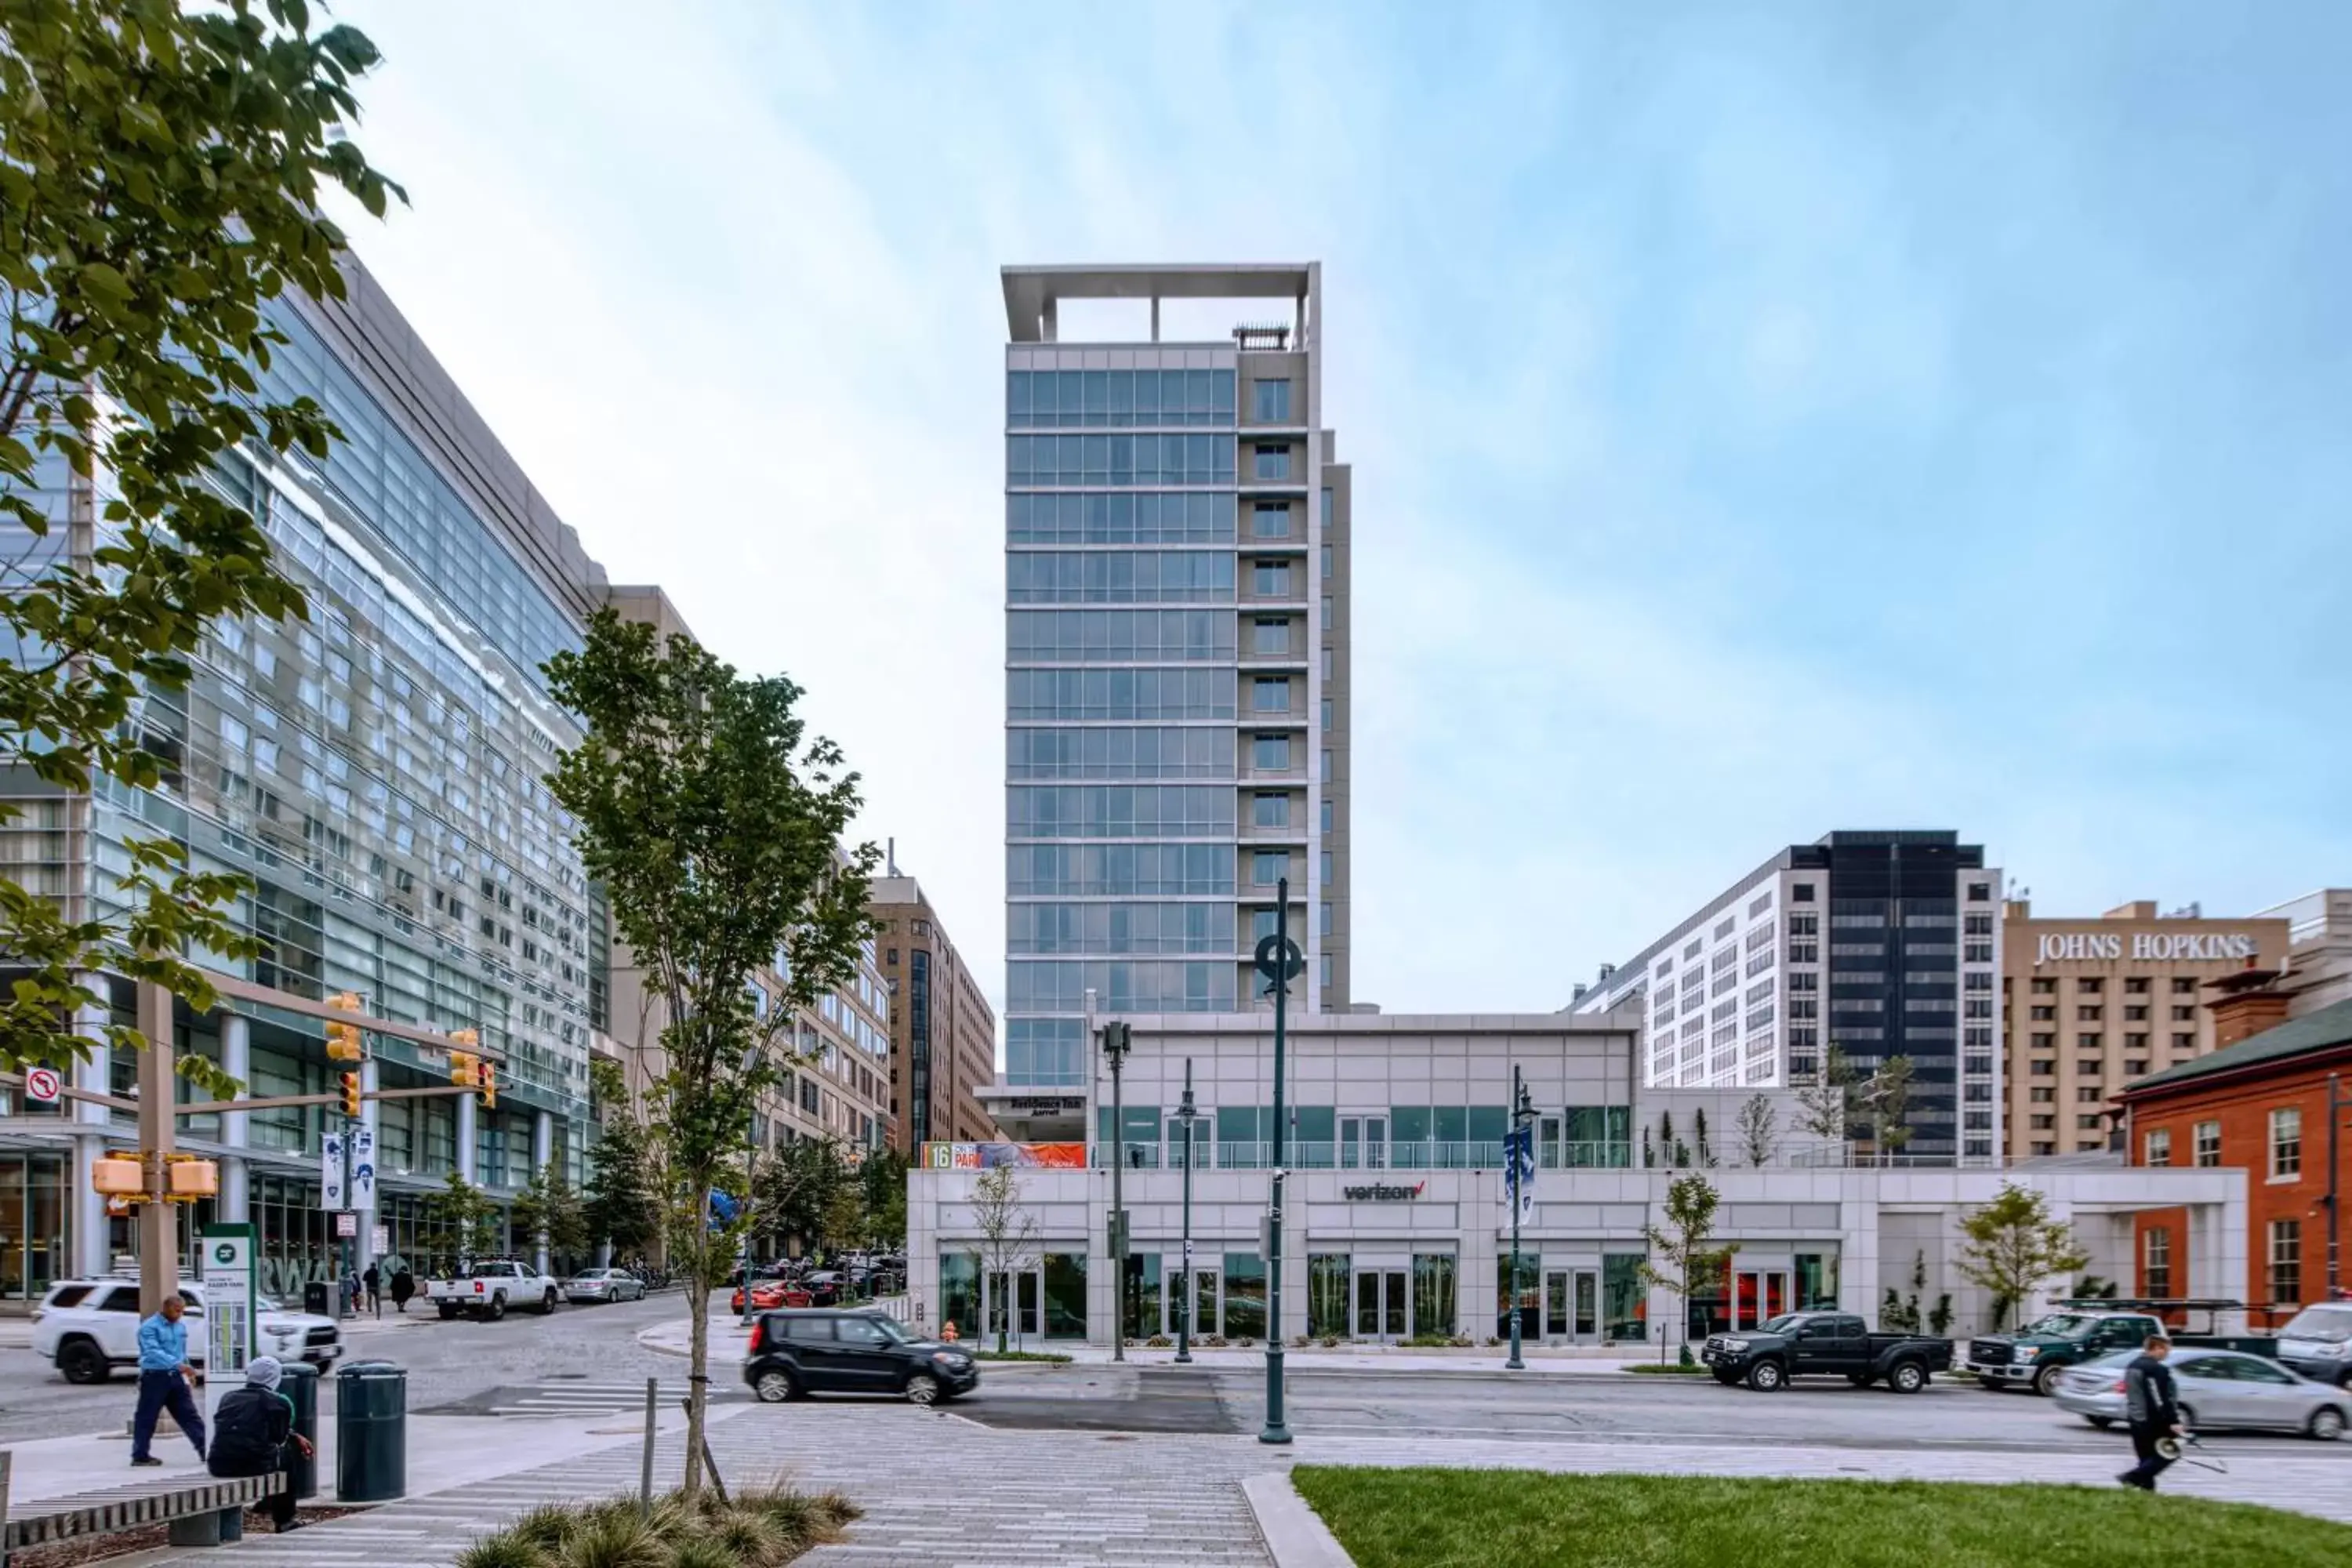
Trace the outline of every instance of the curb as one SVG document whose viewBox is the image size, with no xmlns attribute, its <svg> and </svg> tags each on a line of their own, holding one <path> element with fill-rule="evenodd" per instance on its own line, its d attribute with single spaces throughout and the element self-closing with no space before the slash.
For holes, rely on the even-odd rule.
<svg viewBox="0 0 2352 1568">
<path fill-rule="evenodd" d="M 1286 1472 L 1274 1472 L 1247 1478 L 1242 1484 L 1244 1496 L 1276 1568 L 1354 1568 L 1353 1561 L 1315 1511 L 1298 1496 Z"/>
</svg>

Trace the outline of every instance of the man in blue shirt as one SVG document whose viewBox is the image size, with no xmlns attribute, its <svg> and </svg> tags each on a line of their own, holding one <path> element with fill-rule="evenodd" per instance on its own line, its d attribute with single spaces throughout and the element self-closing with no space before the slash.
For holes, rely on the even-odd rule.
<svg viewBox="0 0 2352 1568">
<path fill-rule="evenodd" d="M 135 1467 L 161 1466 L 163 1462 L 149 1451 L 160 1413 L 167 1407 L 202 1460 L 205 1457 L 206 1440 L 204 1422 L 192 1395 L 194 1371 L 188 1358 L 182 1297 L 175 1293 L 165 1299 L 159 1312 L 142 1321 L 136 1337 L 139 1353 L 139 1390 L 133 1425 L 131 1463 Z"/>
</svg>

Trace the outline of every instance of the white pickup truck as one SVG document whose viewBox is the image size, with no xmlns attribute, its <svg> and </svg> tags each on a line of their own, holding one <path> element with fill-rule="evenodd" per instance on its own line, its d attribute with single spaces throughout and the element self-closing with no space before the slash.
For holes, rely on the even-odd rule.
<svg viewBox="0 0 2352 1568">
<path fill-rule="evenodd" d="M 545 1314 L 554 1311 L 561 1295 L 560 1282 L 520 1260 L 478 1260 L 463 1277 L 427 1280 L 426 1297 L 445 1321 L 465 1312 L 489 1321 L 499 1321 L 510 1310 L 531 1310 Z"/>
</svg>

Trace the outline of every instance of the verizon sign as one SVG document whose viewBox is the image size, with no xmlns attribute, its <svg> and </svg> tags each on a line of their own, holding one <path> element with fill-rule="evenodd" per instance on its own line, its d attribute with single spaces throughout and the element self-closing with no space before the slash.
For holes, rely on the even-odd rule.
<svg viewBox="0 0 2352 1568">
<path fill-rule="evenodd" d="M 2126 936 L 2118 932 L 2042 933 L 2038 940 L 2037 963 L 2073 961 L 2120 960 L 2127 956 L 2140 962 L 2232 962 L 2254 958 L 2258 948 L 2253 935 L 2243 933 L 2183 933 L 2136 932 Z"/>
</svg>

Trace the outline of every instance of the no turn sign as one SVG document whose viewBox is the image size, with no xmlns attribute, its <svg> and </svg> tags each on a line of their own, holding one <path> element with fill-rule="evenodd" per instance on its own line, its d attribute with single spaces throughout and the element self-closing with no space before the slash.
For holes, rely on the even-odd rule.
<svg viewBox="0 0 2352 1568">
<path fill-rule="evenodd" d="M 28 1101 L 43 1103 L 56 1103 L 60 1097 L 61 1088 L 60 1077 L 55 1069 L 42 1067 L 28 1068 L 25 1076 L 25 1097 Z"/>
</svg>

